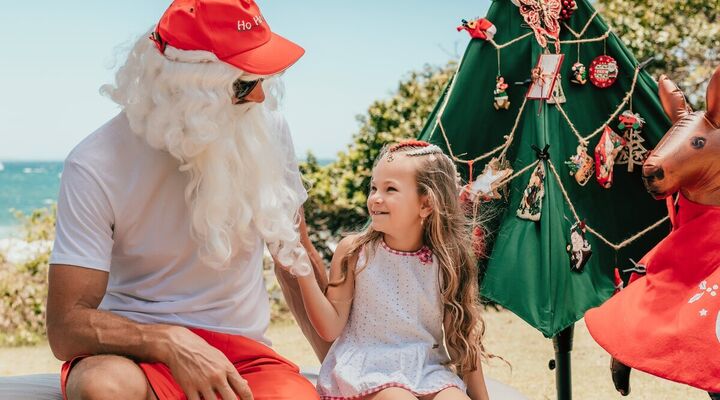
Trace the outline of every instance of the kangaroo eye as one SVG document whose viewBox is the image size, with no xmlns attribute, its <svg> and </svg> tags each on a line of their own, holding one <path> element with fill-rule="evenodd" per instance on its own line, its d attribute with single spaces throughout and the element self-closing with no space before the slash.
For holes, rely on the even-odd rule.
<svg viewBox="0 0 720 400">
<path fill-rule="evenodd" d="M 693 137 L 691 140 L 691 146 L 696 149 L 700 149 L 704 147 L 706 142 L 706 139 L 702 137 Z"/>
</svg>

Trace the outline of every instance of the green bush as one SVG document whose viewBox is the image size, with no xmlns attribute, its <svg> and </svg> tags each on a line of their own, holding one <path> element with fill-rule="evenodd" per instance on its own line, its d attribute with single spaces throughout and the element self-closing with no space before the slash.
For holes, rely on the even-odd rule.
<svg viewBox="0 0 720 400">
<path fill-rule="evenodd" d="M 28 345 L 35 344 L 44 339 L 46 333 L 45 322 L 47 291 L 47 276 L 50 250 L 37 255 L 34 259 L 22 264 L 14 265 L 4 260 L 0 260 L 0 345 L 5 346 Z M 43 240 L 52 241 L 54 237 L 55 207 L 48 209 L 38 209 L 27 215 L 17 211 L 16 216 L 22 223 L 24 227 L 24 234 L 22 239 L 28 242 Z"/>
</svg>

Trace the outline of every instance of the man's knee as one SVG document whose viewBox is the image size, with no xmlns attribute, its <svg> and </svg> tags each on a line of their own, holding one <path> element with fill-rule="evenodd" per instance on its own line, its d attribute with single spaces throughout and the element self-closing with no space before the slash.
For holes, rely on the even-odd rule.
<svg viewBox="0 0 720 400">
<path fill-rule="evenodd" d="M 72 369 L 69 374 L 66 386 L 67 400 L 86 400 L 115 399 L 144 400 L 151 398 L 149 386 L 141 368 L 132 361 L 124 357 L 111 355 L 101 355 L 88 357 L 78 362 Z"/>
</svg>

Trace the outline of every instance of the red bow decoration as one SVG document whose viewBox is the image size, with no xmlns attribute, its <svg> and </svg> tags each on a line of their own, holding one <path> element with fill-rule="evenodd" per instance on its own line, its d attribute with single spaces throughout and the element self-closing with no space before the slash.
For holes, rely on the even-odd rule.
<svg viewBox="0 0 720 400">
<path fill-rule="evenodd" d="M 478 38 L 484 40 L 491 40 L 494 36 L 497 31 L 496 27 L 488 20 L 484 18 L 480 18 L 473 21 L 462 20 L 462 25 L 457 27 L 457 31 L 466 30 L 470 34 L 471 38 Z"/>
<path fill-rule="evenodd" d="M 432 263 L 432 251 L 429 247 L 425 246 L 423 246 L 418 252 L 417 254 L 421 263 L 424 264 L 428 264 Z"/>
</svg>

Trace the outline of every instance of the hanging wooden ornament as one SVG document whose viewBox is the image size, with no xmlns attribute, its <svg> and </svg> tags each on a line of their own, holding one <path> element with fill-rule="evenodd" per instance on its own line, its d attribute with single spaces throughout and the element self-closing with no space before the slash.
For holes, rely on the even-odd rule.
<svg viewBox="0 0 720 400">
<path fill-rule="evenodd" d="M 552 95 L 555 84 L 564 58 L 564 54 L 548 54 L 546 53 L 539 56 L 537 64 L 531 71 L 531 84 L 526 95 L 527 99 L 535 99 L 548 100 Z"/>
<path fill-rule="evenodd" d="M 558 74 L 553 89 L 552 96 L 548 99 L 547 104 L 562 104 L 566 103 L 566 97 L 565 97 L 561 82 L 562 82 L 562 78 L 561 74 Z"/>
<path fill-rule="evenodd" d="M 623 137 L 626 141 L 625 145 L 622 149 L 615 164 L 628 164 L 628 172 L 634 172 L 634 165 L 642 166 L 648 155 L 648 150 L 642 144 L 645 140 L 640 133 L 645 123 L 644 119 L 638 114 L 633 113 L 631 110 L 625 110 L 619 117 L 618 129 L 624 131 Z"/>
<path fill-rule="evenodd" d="M 534 221 L 539 221 L 541 216 L 542 200 L 544 196 L 544 184 L 546 173 L 544 164 L 541 160 L 533 171 L 528 184 L 524 191 L 519 207 L 516 212 L 517 216 L 523 219 Z"/>
<path fill-rule="evenodd" d="M 579 185 L 584 186 L 594 174 L 594 162 L 592 157 L 588 155 L 586 147 L 582 144 L 577 146 L 576 154 L 570 157 L 569 161 L 565 161 L 565 164 L 569 166 L 570 175 L 575 177 L 576 180 Z"/>
<path fill-rule="evenodd" d="M 569 256 L 571 269 L 578 272 L 581 272 L 592 254 L 591 246 L 585 237 L 586 230 L 584 222 L 580 221 L 572 225 L 570 232 L 570 241 L 566 246 L 566 250 Z"/>
<path fill-rule="evenodd" d="M 584 85 L 587 81 L 587 71 L 585 65 L 580 62 L 576 62 L 571 68 L 572 75 L 571 82 L 580 85 Z"/>
<path fill-rule="evenodd" d="M 626 142 L 624 138 L 618 135 L 606 125 L 603 133 L 598 144 L 595 149 L 595 157 L 596 177 L 598 182 L 602 187 L 607 189 L 612 186 L 613 178 L 613 167 L 617 156 Z"/>
<path fill-rule="evenodd" d="M 500 186 L 503 180 L 512 174 L 513 170 L 509 168 L 503 168 L 497 158 L 492 158 L 485 167 L 482 174 L 481 174 L 470 184 L 463 190 L 467 190 L 473 199 L 477 197 L 483 201 L 488 201 L 492 199 L 500 199 L 501 197 L 499 192 Z"/>
<path fill-rule="evenodd" d="M 494 95 L 494 101 L 493 105 L 496 110 L 504 109 L 505 110 L 509 109 L 510 105 L 509 97 L 506 92 L 508 85 L 502 76 L 497 76 L 496 81 L 496 87 L 493 93 Z"/>
<path fill-rule="evenodd" d="M 602 55 L 595 58 L 591 63 L 589 69 L 590 69 L 589 74 L 590 81 L 597 87 L 604 88 L 610 87 L 616 80 L 619 72 L 619 68 L 615 59 L 606 55 Z"/>
</svg>

